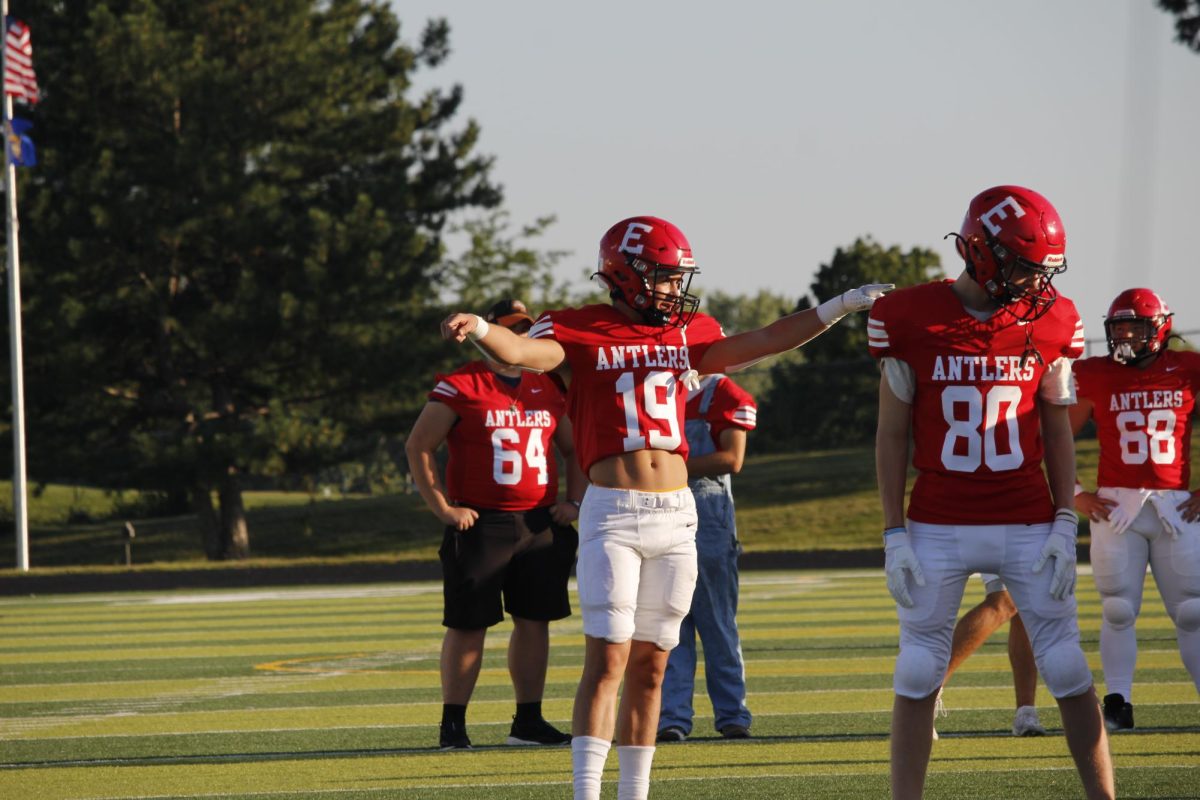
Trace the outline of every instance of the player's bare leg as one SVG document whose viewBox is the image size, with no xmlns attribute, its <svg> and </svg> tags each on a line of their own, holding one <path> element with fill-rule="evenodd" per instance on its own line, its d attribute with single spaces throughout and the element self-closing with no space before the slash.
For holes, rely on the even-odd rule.
<svg viewBox="0 0 1200 800">
<path fill-rule="evenodd" d="M 931 750 L 935 704 L 938 692 L 934 692 L 924 699 L 915 700 L 897 695 L 894 702 L 890 738 L 891 762 L 891 787 L 893 800 L 921 799 Z"/>
<path fill-rule="evenodd" d="M 1102 800 L 1115 797 L 1115 788 L 1113 768 L 1107 735 L 1094 687 L 1090 687 L 1083 694 L 1058 700 L 1068 745 L 1077 767 L 1087 797 L 1093 800 Z"/>
<path fill-rule="evenodd" d="M 481 670 L 484 641 L 487 629 L 465 629 L 447 628 L 442 645 L 440 664 L 443 703 L 467 706 Z"/>
<path fill-rule="evenodd" d="M 662 684 L 670 651 L 660 649 L 654 643 L 633 640 L 628 660 L 618 717 L 617 741 L 621 745 L 654 746 L 660 712 Z"/>
<path fill-rule="evenodd" d="M 515 699 L 518 704 L 542 701 L 547 670 L 549 645 L 549 622 L 513 617 L 513 629 L 507 653 L 507 664 L 514 688 Z"/>
<path fill-rule="evenodd" d="M 1017 707 L 1036 706 L 1037 669 L 1030 642 L 1022 620 L 1018 614 L 1011 618 L 1008 642 L 1008 655 L 1013 674 L 1016 703 Z"/>
<path fill-rule="evenodd" d="M 573 797 L 577 800 L 600 800 L 601 777 L 611 744 L 615 726 L 615 701 L 630 653 L 631 642 L 615 644 L 603 639 L 585 635 L 584 667 L 575 698 L 572 722 L 572 741 Z"/>
<path fill-rule="evenodd" d="M 950 659 L 942 685 L 947 683 L 950 677 L 970 654 L 974 652 L 1002 625 L 1014 617 L 1016 609 L 1007 590 L 989 593 L 982 602 L 973 608 L 959 620 L 954 629 Z"/>
<path fill-rule="evenodd" d="M 630 654 L 630 642 L 612 643 L 600 638 L 585 636 L 585 651 L 583 671 L 575 698 L 572 720 L 572 735 L 577 736 L 589 736 L 611 741 L 615 727 L 615 702 Z"/>
</svg>

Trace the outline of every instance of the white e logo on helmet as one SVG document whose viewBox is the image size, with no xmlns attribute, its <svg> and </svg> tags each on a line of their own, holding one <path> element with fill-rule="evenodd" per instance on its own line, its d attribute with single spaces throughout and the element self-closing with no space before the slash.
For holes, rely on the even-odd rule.
<svg viewBox="0 0 1200 800">
<path fill-rule="evenodd" d="M 1026 214 L 1012 196 L 1008 196 L 1001 202 L 980 216 L 980 221 L 986 226 L 992 235 L 996 235 L 1000 233 L 1001 227 L 990 220 L 990 218 L 994 217 L 1000 220 L 1006 219 L 1008 216 L 1003 207 L 1007 205 L 1012 207 L 1014 217 L 1019 218 Z"/>
<path fill-rule="evenodd" d="M 640 255 L 643 251 L 644 246 L 638 243 L 635 248 L 630 243 L 639 240 L 644 232 L 648 232 L 652 230 L 652 226 L 643 223 L 635 222 L 631 222 L 628 226 L 619 248 L 620 251 L 629 253 L 635 255 Z"/>
</svg>

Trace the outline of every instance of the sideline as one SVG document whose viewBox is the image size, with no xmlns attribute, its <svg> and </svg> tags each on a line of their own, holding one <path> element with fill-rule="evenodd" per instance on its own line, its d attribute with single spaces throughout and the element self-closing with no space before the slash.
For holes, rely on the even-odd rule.
<svg viewBox="0 0 1200 800">
<path fill-rule="evenodd" d="M 254 565 L 175 570 L 167 568 L 116 570 L 88 572 L 75 568 L 43 573 L 22 573 L 7 570 L 0 574 L 0 596 L 133 591 L 155 591 L 198 588 L 234 588 L 437 580 L 441 578 L 440 562 L 433 560 L 382 562 L 375 560 L 341 562 L 332 564 Z M 762 551 L 743 553 L 738 560 L 739 569 L 747 571 L 768 570 L 881 568 L 885 565 L 882 547 L 850 550 Z M 1089 563 L 1088 543 L 1082 542 L 1077 549 L 1079 564 Z"/>
</svg>

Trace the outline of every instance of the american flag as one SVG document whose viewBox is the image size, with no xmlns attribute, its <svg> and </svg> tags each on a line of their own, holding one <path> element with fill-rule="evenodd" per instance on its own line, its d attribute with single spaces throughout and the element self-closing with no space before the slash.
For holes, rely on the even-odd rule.
<svg viewBox="0 0 1200 800">
<path fill-rule="evenodd" d="M 4 88 L 5 93 L 24 100 L 30 104 L 36 104 L 39 99 L 39 92 L 32 62 L 32 47 L 29 27 L 19 20 L 10 16 L 7 20 L 7 27 L 5 39 L 5 55 Z"/>
</svg>

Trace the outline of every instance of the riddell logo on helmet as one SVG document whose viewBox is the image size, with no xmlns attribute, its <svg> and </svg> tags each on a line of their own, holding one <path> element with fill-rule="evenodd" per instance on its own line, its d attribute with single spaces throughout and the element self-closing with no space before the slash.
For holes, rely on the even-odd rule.
<svg viewBox="0 0 1200 800">
<path fill-rule="evenodd" d="M 1042 266 L 1051 267 L 1057 267 L 1062 266 L 1065 262 L 1065 254 L 1047 254 L 1043 259 Z"/>
<path fill-rule="evenodd" d="M 1023 217 L 1025 213 L 1021 207 L 1014 198 L 1010 195 L 998 204 L 980 216 L 981 223 L 985 225 L 991 234 L 995 235 L 999 234 L 1001 230 L 1000 226 L 992 221 L 993 217 L 999 220 L 1007 219 L 1008 215 L 1004 209 L 1005 206 L 1010 206 L 1013 211 L 1013 217 L 1018 218 Z"/>
</svg>

